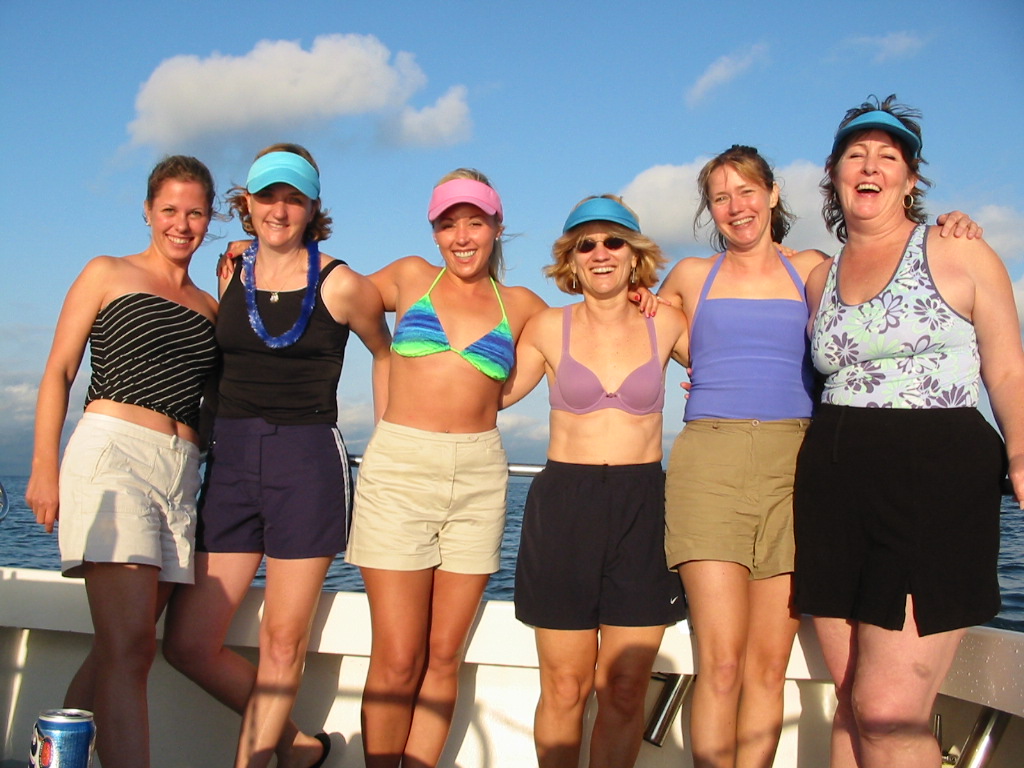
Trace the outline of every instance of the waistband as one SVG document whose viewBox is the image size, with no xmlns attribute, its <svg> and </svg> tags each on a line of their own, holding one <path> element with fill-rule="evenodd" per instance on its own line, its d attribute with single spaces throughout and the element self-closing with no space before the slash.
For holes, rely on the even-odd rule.
<svg viewBox="0 0 1024 768">
<path fill-rule="evenodd" d="M 325 430 L 336 431 L 338 426 L 334 423 L 292 424 L 283 425 L 271 423 L 260 417 L 237 418 L 223 417 L 217 417 L 214 422 L 214 436 L 222 435 L 249 436 L 262 436 L 286 433 L 300 434 Z"/>
<path fill-rule="evenodd" d="M 567 474 L 590 475 L 597 473 L 616 475 L 638 475 L 656 472 L 660 473 L 664 471 L 660 462 L 651 462 L 636 464 L 617 465 L 599 464 L 579 464 L 563 462 L 547 459 L 544 468 Z"/>
<path fill-rule="evenodd" d="M 430 431 L 393 423 L 380 420 L 376 427 L 376 431 L 409 438 L 419 441 L 429 441 L 451 445 L 456 444 L 475 443 L 495 439 L 500 439 L 500 432 L 496 427 L 486 431 L 477 433 L 451 433 Z"/>
<path fill-rule="evenodd" d="M 199 447 L 190 441 L 175 435 L 169 435 L 110 415 L 85 412 L 79 424 L 94 430 L 123 436 L 153 445 L 163 449 L 167 449 L 184 454 L 190 458 L 199 459 L 200 451 Z"/>
<path fill-rule="evenodd" d="M 796 431 L 805 431 L 812 421 L 808 418 L 800 418 L 773 420 L 705 418 L 686 422 L 686 429 L 696 427 L 706 429 L 748 431 L 752 430 L 789 432 Z"/>
</svg>

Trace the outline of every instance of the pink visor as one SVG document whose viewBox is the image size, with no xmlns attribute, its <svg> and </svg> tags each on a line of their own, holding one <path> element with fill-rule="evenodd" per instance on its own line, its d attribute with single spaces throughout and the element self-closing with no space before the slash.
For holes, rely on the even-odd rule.
<svg viewBox="0 0 1024 768">
<path fill-rule="evenodd" d="M 428 220 L 432 223 L 438 219 L 444 212 L 453 206 L 462 203 L 468 203 L 476 206 L 489 215 L 495 215 L 499 220 L 503 220 L 503 212 L 501 200 L 496 191 L 488 185 L 478 181 L 470 179 L 456 178 L 443 183 L 434 188 L 428 208 Z"/>
</svg>

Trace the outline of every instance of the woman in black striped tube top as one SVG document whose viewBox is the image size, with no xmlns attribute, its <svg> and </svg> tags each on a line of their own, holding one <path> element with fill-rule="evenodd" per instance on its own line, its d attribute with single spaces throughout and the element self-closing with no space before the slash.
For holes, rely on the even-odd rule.
<svg viewBox="0 0 1024 768">
<path fill-rule="evenodd" d="M 199 408 L 204 385 L 218 363 L 214 330 L 217 302 L 193 283 L 188 272 L 191 257 L 204 240 L 213 213 L 214 185 L 209 169 L 193 157 L 171 155 L 160 162 L 150 174 L 143 212 L 152 237 L 145 251 L 122 257 L 100 256 L 91 260 L 68 290 L 38 394 L 33 462 L 25 499 L 49 533 L 57 520 L 63 575 L 84 578 L 95 632 L 91 652 L 69 685 L 64 705 L 94 711 L 97 728 L 97 750 L 105 768 L 150 766 L 146 682 L 156 649 L 155 626 L 175 583 L 192 582 L 196 495 L 199 485 Z M 92 374 L 83 415 L 59 463 L 59 443 L 70 391 L 88 343 L 91 347 Z"/>
</svg>

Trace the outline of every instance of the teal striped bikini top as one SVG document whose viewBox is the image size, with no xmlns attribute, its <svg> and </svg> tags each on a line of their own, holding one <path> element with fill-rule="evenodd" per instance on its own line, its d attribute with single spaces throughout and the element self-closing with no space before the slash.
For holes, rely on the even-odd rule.
<svg viewBox="0 0 1024 768">
<path fill-rule="evenodd" d="M 486 376 L 497 381 L 506 381 L 515 362 L 515 345 L 503 302 L 494 279 L 490 277 L 502 314 L 502 319 L 496 327 L 464 349 L 459 350 L 452 347 L 438 317 L 430 297 L 431 292 L 446 270 L 442 269 L 431 285 L 426 294 L 411 306 L 396 325 L 391 350 L 404 357 L 421 357 L 448 351 L 453 351 Z"/>
</svg>

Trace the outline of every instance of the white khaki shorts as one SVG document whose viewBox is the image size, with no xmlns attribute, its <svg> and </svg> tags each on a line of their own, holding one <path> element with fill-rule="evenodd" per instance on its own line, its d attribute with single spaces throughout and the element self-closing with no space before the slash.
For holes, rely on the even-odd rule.
<svg viewBox="0 0 1024 768">
<path fill-rule="evenodd" d="M 196 498 L 200 483 L 198 446 L 188 441 L 105 415 L 86 413 L 78 424 L 66 448 L 60 471 L 60 503 L 58 527 L 62 575 L 80 578 L 83 563 L 120 563 L 150 565 L 160 569 L 159 581 L 193 584 L 193 554 L 196 519 Z"/>
<path fill-rule="evenodd" d="M 507 458 L 497 429 L 482 433 L 460 434 L 430 432 L 380 421 L 368 445 L 359 471 L 346 561 L 361 567 L 407 571 L 437 567 L 448 572 L 467 574 L 492 573 L 498 571 L 505 512 L 508 473 Z"/>
</svg>

